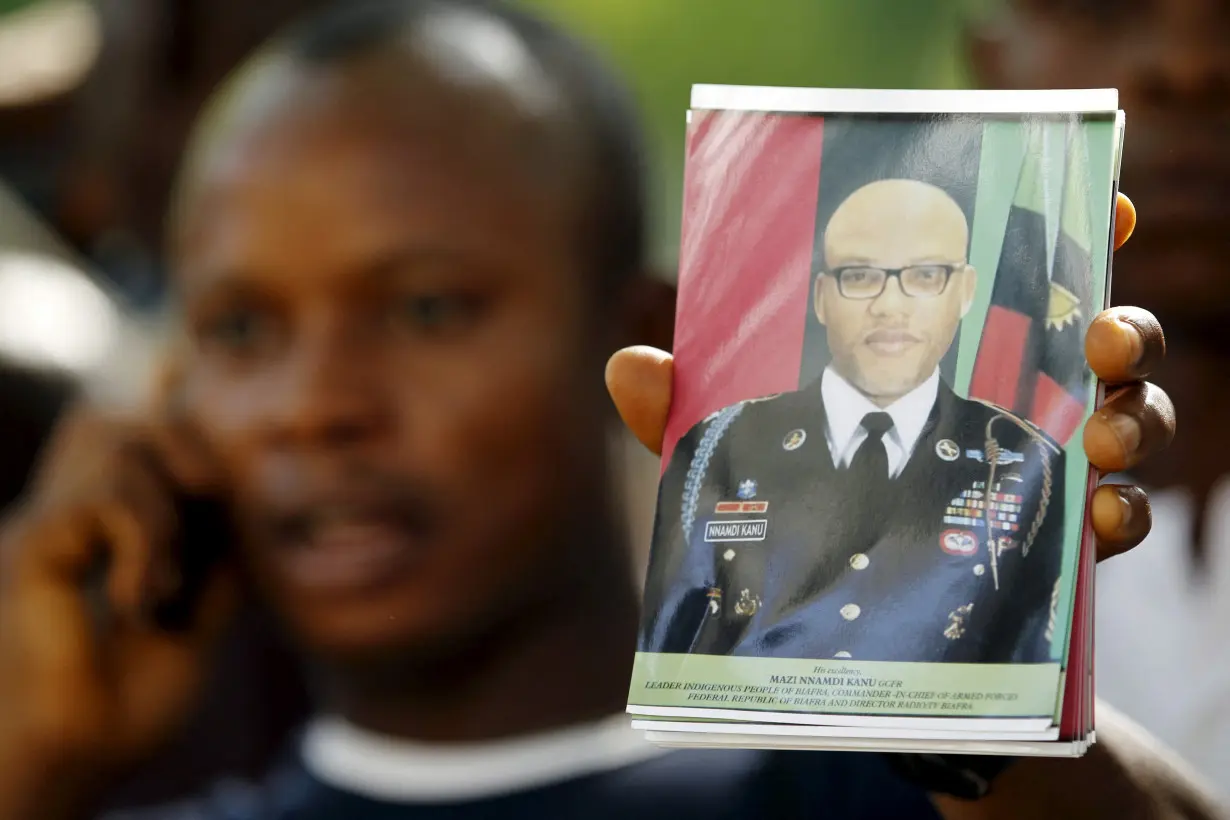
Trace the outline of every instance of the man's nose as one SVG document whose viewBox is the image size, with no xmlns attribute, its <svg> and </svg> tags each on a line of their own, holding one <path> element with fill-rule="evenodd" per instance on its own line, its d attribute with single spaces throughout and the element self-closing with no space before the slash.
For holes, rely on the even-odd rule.
<svg viewBox="0 0 1230 820">
<path fill-rule="evenodd" d="M 870 312 L 874 315 L 883 315 L 907 312 L 911 297 L 907 296 L 902 289 L 899 277 L 894 276 L 888 278 L 881 293 L 871 301 Z"/>
<path fill-rule="evenodd" d="M 282 445 L 303 445 L 352 446 L 378 435 L 389 419 L 384 393 L 390 386 L 379 375 L 381 355 L 370 334 L 338 323 L 304 332 L 286 362 L 281 378 L 271 388 L 274 392 L 269 420 L 269 434 Z"/>
</svg>

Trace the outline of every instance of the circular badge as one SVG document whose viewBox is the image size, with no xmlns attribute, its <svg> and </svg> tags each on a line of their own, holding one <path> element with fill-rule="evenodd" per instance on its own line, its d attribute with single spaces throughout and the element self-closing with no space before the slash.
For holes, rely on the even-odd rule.
<svg viewBox="0 0 1230 820">
<path fill-rule="evenodd" d="M 936 443 L 935 449 L 936 455 L 941 459 L 947 462 L 952 462 L 958 459 L 959 455 L 959 449 L 955 442 L 949 439 L 943 439 Z"/>
<path fill-rule="evenodd" d="M 950 529 L 940 535 L 940 545 L 943 551 L 951 555 L 966 556 L 974 555 L 978 549 L 977 541 L 975 535 L 969 531 Z"/>
<path fill-rule="evenodd" d="M 787 434 L 783 441 L 782 447 L 787 451 L 793 451 L 802 446 L 806 439 L 806 431 L 802 429 L 795 429 Z"/>
</svg>

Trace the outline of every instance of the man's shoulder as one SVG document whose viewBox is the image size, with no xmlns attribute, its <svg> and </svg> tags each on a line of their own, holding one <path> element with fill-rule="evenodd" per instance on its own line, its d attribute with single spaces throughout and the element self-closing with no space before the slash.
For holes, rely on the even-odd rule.
<svg viewBox="0 0 1230 820">
<path fill-rule="evenodd" d="M 733 438 L 739 438 L 758 431 L 776 429 L 780 421 L 792 418 L 805 407 L 810 406 L 810 399 L 801 391 L 765 395 L 742 400 L 713 411 L 691 426 L 684 439 L 690 446 L 688 451 L 697 450 L 708 451 L 716 448 Z"/>
<path fill-rule="evenodd" d="M 976 423 L 985 434 L 1004 443 L 1010 442 L 1017 444 L 1033 443 L 1052 456 L 1063 456 L 1063 449 L 1053 438 L 1037 425 L 1022 415 L 983 399 L 956 397 L 957 411 L 965 425 Z"/>
<path fill-rule="evenodd" d="M 776 431 L 781 424 L 814 419 L 818 411 L 823 411 L 819 394 L 809 390 L 798 390 L 755 397 L 731 405 L 705 418 L 705 424 L 725 424 L 730 430 L 742 434 L 761 429 Z"/>
<path fill-rule="evenodd" d="M 760 414 L 778 412 L 799 407 L 807 403 L 804 391 L 789 391 L 748 398 L 722 408 L 707 415 L 703 420 L 702 424 L 709 424 L 731 415 Z"/>
</svg>

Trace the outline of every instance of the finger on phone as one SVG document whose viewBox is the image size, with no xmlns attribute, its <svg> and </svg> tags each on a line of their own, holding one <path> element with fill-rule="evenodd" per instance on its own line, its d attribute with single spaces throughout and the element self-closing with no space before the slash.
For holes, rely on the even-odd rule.
<svg viewBox="0 0 1230 820">
<path fill-rule="evenodd" d="M 671 402 L 673 370 L 673 359 L 669 353 L 650 347 L 638 346 L 620 350 L 609 360 L 606 370 L 606 381 L 610 394 L 623 421 L 640 442 L 655 454 L 660 454 Z"/>
<path fill-rule="evenodd" d="M 1172 402 L 1164 391 L 1151 383 L 1139 382 L 1123 386 L 1110 396 L 1102 407 L 1093 413 L 1085 426 L 1083 441 L 1086 454 L 1092 466 L 1104 472 L 1117 472 L 1131 468 L 1147 457 L 1167 447 L 1173 438 L 1175 430 L 1175 416 Z"/>
<path fill-rule="evenodd" d="M 116 503 L 100 503 L 93 511 L 95 530 L 93 535 L 101 544 L 106 557 L 106 584 L 107 600 L 113 613 L 128 623 L 138 623 L 147 619 L 150 606 L 148 591 L 152 583 L 151 541 L 147 525 L 131 507 Z"/>
<path fill-rule="evenodd" d="M 146 569 L 141 599 L 147 611 L 176 596 L 182 587 L 182 557 L 179 552 L 181 522 L 179 518 L 171 476 L 151 447 L 142 444 L 129 447 L 122 463 L 118 466 L 112 503 L 129 509 L 142 526 L 143 537 L 147 540 Z"/>
<path fill-rule="evenodd" d="M 1091 323 L 1086 335 L 1085 346 L 1086 357 L 1096 377 L 1110 384 L 1120 384 L 1145 379 L 1165 357 L 1166 347 L 1164 335 L 1160 324 L 1150 311 L 1134 307 L 1114 307 L 1099 313 Z"/>
<path fill-rule="evenodd" d="M 178 358 L 173 358 L 164 363 L 157 380 L 149 411 L 151 436 L 163 462 L 179 487 L 189 493 L 209 494 L 217 490 L 219 472 L 194 423 L 188 410 Z"/>
<path fill-rule="evenodd" d="M 1097 542 L 1097 560 L 1101 561 L 1123 553 L 1140 544 L 1148 534 L 1152 525 L 1151 509 L 1147 495 L 1141 488 L 1129 485 L 1106 484 L 1098 487 L 1093 496 L 1090 507 L 1092 524 Z"/>
</svg>

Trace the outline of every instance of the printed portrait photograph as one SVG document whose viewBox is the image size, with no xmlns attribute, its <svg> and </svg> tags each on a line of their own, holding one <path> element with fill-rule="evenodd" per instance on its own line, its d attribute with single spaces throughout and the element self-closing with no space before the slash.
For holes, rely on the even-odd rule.
<svg viewBox="0 0 1230 820">
<path fill-rule="evenodd" d="M 1115 145 L 1111 119 L 1071 115 L 786 114 L 696 110 L 690 115 L 675 354 L 675 395 L 666 437 L 639 649 L 641 653 L 962 664 L 1064 664 L 1091 476 L 1079 433 L 1099 394 L 1082 354 L 1087 323 L 1106 303 Z"/>
</svg>

